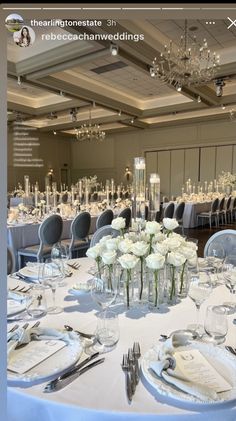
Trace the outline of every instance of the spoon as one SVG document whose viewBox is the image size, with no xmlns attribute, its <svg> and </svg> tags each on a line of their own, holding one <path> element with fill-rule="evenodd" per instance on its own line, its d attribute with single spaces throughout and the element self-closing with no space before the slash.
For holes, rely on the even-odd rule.
<svg viewBox="0 0 236 421">
<path fill-rule="evenodd" d="M 71 326 L 67 325 L 64 325 L 65 329 L 68 331 L 73 331 L 77 333 L 81 336 L 88 339 L 94 339 L 95 337 L 95 335 L 93 334 L 88 334 L 81 332 L 77 330 L 74 330 Z"/>
</svg>

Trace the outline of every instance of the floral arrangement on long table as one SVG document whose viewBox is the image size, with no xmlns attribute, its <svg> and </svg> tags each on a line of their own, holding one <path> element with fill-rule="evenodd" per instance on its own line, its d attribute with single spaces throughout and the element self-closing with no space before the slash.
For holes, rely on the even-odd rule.
<svg viewBox="0 0 236 421">
<path fill-rule="evenodd" d="M 178 225 L 177 219 L 164 218 L 162 224 L 152 221 L 146 222 L 142 230 L 141 225 L 136 223 L 133 230 L 125 231 L 125 218 L 117 217 L 112 222 L 112 227 L 114 231 L 114 236 L 109 235 L 102 238 L 95 246 L 91 247 L 87 250 L 87 256 L 95 260 L 99 277 L 106 270 L 110 277 L 115 276 L 119 278 L 119 293 L 128 308 L 142 304 L 148 304 L 150 307 L 158 309 L 163 304 L 171 305 L 175 304 L 182 298 L 187 296 L 189 283 L 188 268 L 190 262 L 192 266 L 196 262 L 197 252 L 197 247 L 195 243 L 187 241 L 184 237 L 174 232 Z"/>
</svg>

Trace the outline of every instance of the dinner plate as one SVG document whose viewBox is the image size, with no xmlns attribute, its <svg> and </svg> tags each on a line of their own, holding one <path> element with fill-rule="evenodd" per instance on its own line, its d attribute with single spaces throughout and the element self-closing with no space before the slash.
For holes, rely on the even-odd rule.
<svg viewBox="0 0 236 421">
<path fill-rule="evenodd" d="M 73 295 L 78 296 L 82 295 L 87 294 L 91 291 L 91 285 L 89 285 L 86 283 L 76 283 L 78 284 L 74 284 L 68 291 L 69 293 Z"/>
<path fill-rule="evenodd" d="M 26 300 L 22 301 L 17 301 L 13 299 L 8 299 L 7 302 L 7 317 L 15 315 L 22 312 L 26 309 Z"/>
<path fill-rule="evenodd" d="M 27 383 L 43 381 L 49 381 L 54 378 L 61 374 L 66 370 L 73 366 L 80 357 L 82 353 L 83 349 L 80 340 L 74 340 L 69 344 L 62 348 L 58 351 L 25 373 L 24 374 L 20 374 L 7 371 L 7 380 L 9 384 L 14 383 L 18 383 L 23 385 Z M 24 349 L 27 353 L 27 344 L 24 348 L 12 351 L 12 352 L 16 353 Z"/>
<path fill-rule="evenodd" d="M 38 281 L 38 277 L 39 267 L 40 263 L 35 263 L 35 265 L 30 266 L 26 266 L 19 270 L 18 272 L 23 276 L 32 280 L 37 281 Z M 41 264 L 42 266 L 42 263 Z"/>
<path fill-rule="evenodd" d="M 232 355 L 227 351 L 222 348 L 209 344 L 208 344 L 195 341 L 190 344 L 176 348 L 176 350 L 181 351 L 193 349 L 198 349 L 209 362 L 227 382 L 231 384 L 232 388 L 230 391 L 218 393 L 219 400 L 213 401 L 208 400 L 203 401 L 196 397 L 186 393 L 177 388 L 156 375 L 149 367 L 151 362 L 158 360 L 158 352 L 163 343 L 159 343 L 149 350 L 147 352 L 144 356 L 141 362 L 142 371 L 145 378 L 157 391 L 160 394 L 168 399 L 172 399 L 183 402 L 188 403 L 196 404 L 200 406 L 211 405 L 218 405 L 227 402 L 236 402 L 236 357 Z"/>
</svg>

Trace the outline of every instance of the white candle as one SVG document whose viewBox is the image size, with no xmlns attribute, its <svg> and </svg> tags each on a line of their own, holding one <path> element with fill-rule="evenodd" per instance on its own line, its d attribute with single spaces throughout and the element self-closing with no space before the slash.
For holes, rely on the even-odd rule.
<svg viewBox="0 0 236 421">
<path fill-rule="evenodd" d="M 111 179 L 111 194 L 113 200 L 114 194 L 114 179 Z"/>
<path fill-rule="evenodd" d="M 193 185 L 193 194 L 195 194 L 195 185 Z"/>
<path fill-rule="evenodd" d="M 46 186 L 46 206 L 48 207 L 50 204 L 50 187 L 48 186 Z"/>
<path fill-rule="evenodd" d="M 25 197 L 27 197 L 28 199 L 29 195 L 29 176 L 24 176 L 25 190 Z"/>
<path fill-rule="evenodd" d="M 207 181 L 205 181 L 204 186 L 205 192 L 207 192 Z"/>
<path fill-rule="evenodd" d="M 71 187 L 71 194 L 72 200 L 71 198 L 72 201 L 72 205 L 74 203 L 75 197 L 75 188 L 73 187 Z"/>
<path fill-rule="evenodd" d="M 79 184 L 79 199 L 81 202 L 82 198 L 82 182 L 80 179 Z"/>
<path fill-rule="evenodd" d="M 35 207 L 39 206 L 38 205 L 38 189 L 36 185 L 35 187 Z"/>
<path fill-rule="evenodd" d="M 117 194 L 118 198 L 120 198 L 121 190 L 121 188 L 119 184 L 117 187 Z"/>
</svg>

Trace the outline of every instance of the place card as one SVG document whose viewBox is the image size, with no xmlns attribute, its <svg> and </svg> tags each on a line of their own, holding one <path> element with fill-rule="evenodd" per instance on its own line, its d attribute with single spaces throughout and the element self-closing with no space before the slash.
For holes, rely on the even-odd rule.
<svg viewBox="0 0 236 421">
<path fill-rule="evenodd" d="M 60 340 L 42 340 L 38 341 L 32 341 L 21 349 L 12 352 L 9 363 L 7 368 L 11 371 L 19 374 L 23 374 L 42 362 L 61 349 L 67 346 L 65 342 Z"/>
<path fill-rule="evenodd" d="M 204 385 L 216 391 L 217 393 L 231 390 L 232 388 L 230 384 L 224 379 L 208 361 L 202 354 L 199 350 L 193 349 L 185 351 L 177 351 L 174 355 L 178 369 L 184 376 L 192 382 Z"/>
</svg>

